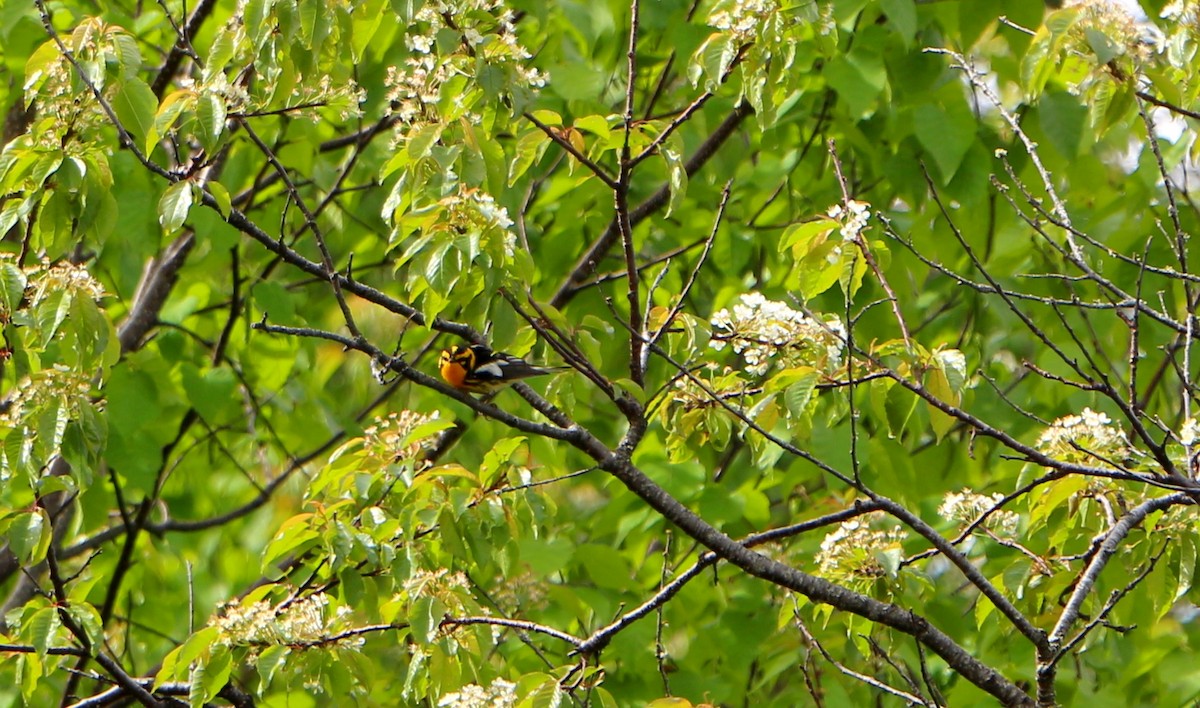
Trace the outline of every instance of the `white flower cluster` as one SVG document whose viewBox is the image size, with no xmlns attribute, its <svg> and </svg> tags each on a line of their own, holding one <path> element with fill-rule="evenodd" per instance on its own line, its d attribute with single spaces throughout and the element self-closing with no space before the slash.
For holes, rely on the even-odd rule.
<svg viewBox="0 0 1200 708">
<path fill-rule="evenodd" d="M 1180 24 L 1189 24 L 1194 26 L 1200 23 L 1200 3 L 1195 0 L 1173 0 L 1160 11 L 1160 17 L 1165 19 L 1172 20 Z"/>
<path fill-rule="evenodd" d="M 441 596 L 447 591 L 468 589 L 471 585 L 463 572 L 452 572 L 445 568 L 440 568 L 435 570 L 416 570 L 404 584 L 405 590 L 411 598 L 426 596 Z"/>
<path fill-rule="evenodd" d="M 1081 26 L 1084 30 L 1094 28 L 1102 31 L 1109 30 L 1108 37 L 1115 40 L 1120 38 L 1122 45 L 1129 46 L 1134 45 L 1139 38 L 1134 19 L 1131 15 L 1126 3 L 1109 0 L 1080 0 L 1074 3 L 1083 10 L 1080 20 Z"/>
<path fill-rule="evenodd" d="M 56 52 L 56 58 L 36 68 L 25 80 L 26 102 L 37 106 L 37 124 L 27 135 L 37 144 L 61 150 L 64 146 L 63 129 L 77 136 L 86 135 L 109 125 L 107 115 L 88 89 L 81 92 L 76 69 L 66 57 Z M 62 36 L 63 42 L 79 64 L 88 70 L 88 81 L 111 101 L 119 84 L 108 84 L 105 67 L 110 64 L 116 65 L 120 50 L 118 40 L 124 31 L 107 25 L 100 18 L 92 18 L 83 21 L 71 34 Z"/>
<path fill-rule="evenodd" d="M 870 217 L 870 203 L 850 199 L 847 205 L 837 204 L 830 207 L 826 213 L 830 218 L 840 222 L 841 226 L 839 230 L 843 240 L 849 242 L 857 242 L 861 234 L 866 227 Z"/>
<path fill-rule="evenodd" d="M 251 104 L 251 97 L 243 81 L 231 82 L 228 75 L 222 71 L 214 71 L 211 76 L 205 78 L 202 84 L 198 83 L 194 76 L 181 76 L 178 80 L 179 88 L 197 94 L 205 93 L 217 96 L 222 102 L 228 113 L 234 113 L 248 111 Z M 240 24 L 231 19 L 230 23 L 238 25 L 239 40 L 244 41 L 244 31 L 240 29 Z M 224 31 L 233 31 L 228 25 Z"/>
<path fill-rule="evenodd" d="M 838 318 L 829 315 L 823 322 L 819 322 L 781 302 L 769 300 L 758 292 L 741 294 L 741 302 L 730 309 L 721 309 L 711 319 L 713 331 L 710 347 L 719 351 L 727 345 L 744 358 L 747 372 L 758 375 L 765 374 L 775 363 L 780 369 L 803 363 L 829 373 L 841 366 L 846 331 Z"/>
<path fill-rule="evenodd" d="M 879 555 L 887 552 L 900 550 L 905 534 L 898 524 L 889 530 L 875 530 L 871 528 L 871 518 L 881 518 L 882 515 L 871 514 L 844 522 L 824 538 L 816 560 L 820 571 L 824 576 L 847 579 L 863 579 L 880 577 L 886 572 L 879 560 Z"/>
<path fill-rule="evenodd" d="M 299 111 L 292 111 L 291 116 L 303 115 L 316 124 L 323 119 L 318 110 L 323 107 L 337 108 L 339 119 L 344 121 L 362 116 L 361 106 L 367 100 L 366 91 L 353 81 L 346 79 L 335 83 L 331 76 L 323 75 L 315 87 L 307 85 L 298 86 L 292 91 L 290 104 L 297 106 L 313 106 Z"/>
<path fill-rule="evenodd" d="M 469 684 L 454 692 L 445 694 L 437 704 L 438 708 L 509 708 L 517 704 L 516 685 L 502 679 L 494 679 L 487 689 L 477 684 Z"/>
<path fill-rule="evenodd" d="M 993 508 L 1004 499 L 1004 495 L 996 493 L 990 496 L 975 493 L 969 488 L 965 488 L 960 492 L 948 492 L 937 511 L 942 517 L 965 526 L 971 524 L 984 513 Z M 1014 535 L 1020 520 L 1018 514 L 1003 509 L 992 513 L 985 522 L 986 526 L 994 531 L 1007 535 Z"/>
<path fill-rule="evenodd" d="M 533 55 L 518 42 L 514 14 L 501 0 L 439 0 L 424 5 L 414 17 L 415 23 L 404 37 L 406 47 L 417 55 L 407 59 L 403 69 L 390 66 L 387 77 L 388 99 L 396 106 L 395 113 L 401 123 L 401 132 L 408 132 L 415 125 L 438 121 L 442 113 L 439 107 L 442 85 L 453 76 L 472 73 L 479 63 L 511 70 L 516 81 L 530 88 L 542 88 L 548 78 L 535 68 L 525 65 Z M 459 49 L 438 57 L 438 38 L 448 32 L 458 33 L 461 38 Z M 466 120 L 477 124 L 480 117 L 457 105 Z M 461 100 L 461 95 L 448 97 L 452 101 Z"/>
<path fill-rule="evenodd" d="M 508 214 L 506 208 L 498 205 L 490 194 L 475 188 L 460 187 L 459 193 L 445 197 L 439 201 L 444 210 L 443 226 L 452 228 L 461 233 L 499 231 L 505 233 L 504 246 L 506 256 L 511 257 L 516 247 L 516 237 L 508 230 L 514 223 Z"/>
<path fill-rule="evenodd" d="M 372 425 L 364 430 L 365 448 L 374 456 L 382 460 L 409 459 L 417 457 L 421 452 L 424 439 L 408 440 L 409 436 L 416 428 L 439 418 L 440 412 L 436 411 L 431 414 L 422 414 L 407 410 L 398 413 L 393 411 L 386 417 L 377 417 Z"/>
<path fill-rule="evenodd" d="M 1068 462 L 1093 463 L 1100 457 L 1110 460 L 1124 458 L 1131 453 L 1130 444 L 1124 432 L 1114 427 L 1106 414 L 1085 408 L 1079 415 L 1070 415 L 1057 419 L 1039 437 L 1036 444 L 1038 449 L 1049 456 Z"/>
<path fill-rule="evenodd" d="M 707 20 L 709 25 L 720 30 L 729 32 L 744 41 L 753 41 L 765 20 L 780 9 L 779 0 L 726 0 L 715 5 Z"/>
<path fill-rule="evenodd" d="M 33 374 L 14 387 L 7 409 L 0 416 L 0 421 L 10 425 L 18 425 L 27 414 L 35 418 L 46 404 L 53 403 L 63 406 L 71 417 L 75 417 L 82 406 L 88 404 L 92 386 L 92 376 L 60 364 L 56 364 Z M 45 435 L 51 435 L 54 431 L 46 430 Z"/>
<path fill-rule="evenodd" d="M 498 576 L 491 592 L 491 597 L 498 607 L 514 611 L 545 608 L 547 600 L 546 587 L 540 582 L 538 576 L 528 570 L 515 576 Z"/>
<path fill-rule="evenodd" d="M 394 66 L 388 67 L 386 83 L 390 88 L 387 98 L 395 106 L 394 111 L 401 124 L 410 129 L 437 119 L 439 113 L 437 109 L 441 86 L 452 74 L 452 67 L 449 61 L 441 60 L 429 53 L 406 59 L 404 70 Z"/>
<path fill-rule="evenodd" d="M 273 645 L 306 646 L 324 644 L 338 631 L 333 626 L 342 624 L 352 612 L 348 607 L 339 607 L 332 618 L 326 618 L 329 599 L 324 593 L 318 593 L 285 606 L 275 606 L 265 601 L 259 601 L 244 607 L 235 604 L 226 606 L 224 614 L 210 622 L 221 631 L 221 642 L 231 646 L 256 646 Z M 361 636 L 339 638 L 334 644 L 339 648 L 359 649 L 365 641 Z"/>
<path fill-rule="evenodd" d="M 1184 445 L 1190 446 L 1200 441 L 1200 424 L 1195 417 L 1191 417 L 1184 421 L 1179 434 L 1180 442 Z"/>
<path fill-rule="evenodd" d="M 29 278 L 34 289 L 31 299 L 35 306 L 51 294 L 60 293 L 67 293 L 73 296 L 83 296 L 97 301 L 106 296 L 103 286 L 91 276 L 90 272 L 83 265 L 77 265 L 64 261 L 52 266 L 44 262 L 41 267 L 29 272 Z"/>
<path fill-rule="evenodd" d="M 322 74 L 315 84 L 305 79 L 296 83 L 288 95 L 275 92 L 276 76 L 263 73 L 258 74 L 259 80 L 244 81 L 243 71 L 228 71 L 228 66 L 206 68 L 199 81 L 189 75 L 179 78 L 179 86 L 199 96 L 216 96 L 228 114 L 253 113 L 260 111 L 286 110 L 289 116 L 306 118 L 314 124 L 322 121 L 321 109 L 336 108 L 340 121 L 361 116 L 361 105 L 366 99 L 366 91 L 349 77 L 343 77 L 336 80 L 327 74 Z M 248 69 L 263 68 L 253 62 L 254 43 L 246 26 L 247 1 L 241 0 L 237 12 L 230 16 L 220 31 L 225 45 L 233 50 L 232 66 Z M 248 84 L 258 87 L 252 94 L 247 88 Z"/>
</svg>

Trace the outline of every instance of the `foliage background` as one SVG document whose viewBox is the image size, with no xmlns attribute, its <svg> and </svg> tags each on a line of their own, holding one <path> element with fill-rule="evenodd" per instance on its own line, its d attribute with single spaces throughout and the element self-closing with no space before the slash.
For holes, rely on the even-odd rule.
<svg viewBox="0 0 1200 708">
<path fill-rule="evenodd" d="M 0 299 L 5 339 L 0 581 L 5 592 L 0 701 L 100 705 L 107 699 L 260 705 L 514 705 L 861 704 L 874 699 L 940 705 L 1181 703 L 1195 699 L 1195 386 L 1196 278 L 1193 267 L 1197 6 L 1146 1 L 1139 12 L 1100 2 L 1053 10 L 1025 2 L 879 0 L 694 2 L 317 2 L 3 2 L 0 8 L 6 122 L 0 165 Z M 436 352 L 465 340 L 579 370 L 480 401 L 434 379 Z"/>
</svg>

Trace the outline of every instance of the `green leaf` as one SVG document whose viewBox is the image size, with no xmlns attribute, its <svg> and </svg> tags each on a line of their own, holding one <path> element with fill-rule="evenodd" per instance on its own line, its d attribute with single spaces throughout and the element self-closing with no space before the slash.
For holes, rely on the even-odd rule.
<svg viewBox="0 0 1200 708">
<path fill-rule="evenodd" d="M 138 45 L 138 40 L 120 28 L 112 28 L 108 33 L 109 38 L 120 69 L 120 78 L 122 82 L 137 81 L 136 76 L 143 69 L 141 52 Z"/>
<path fill-rule="evenodd" d="M 828 217 L 819 217 L 813 220 L 792 225 L 785 229 L 779 243 L 781 251 L 792 250 L 795 257 L 799 258 L 809 253 L 816 247 L 824 243 L 830 234 L 839 227 L 838 222 Z"/>
<path fill-rule="evenodd" d="M 1084 33 L 1089 45 L 1095 53 L 1098 64 L 1106 64 L 1125 52 L 1124 47 L 1102 30 L 1093 26 L 1084 28 Z"/>
<path fill-rule="evenodd" d="M 1038 102 L 1039 124 L 1046 135 L 1048 141 L 1060 154 L 1069 159 L 1076 157 L 1079 153 L 1087 117 L 1087 108 L 1081 104 L 1078 98 L 1064 91 L 1047 91 Z"/>
<path fill-rule="evenodd" d="M 925 104 L 918 107 L 914 116 L 916 137 L 926 151 L 931 154 L 941 176 L 942 184 L 948 184 L 958 170 L 976 137 L 976 120 L 965 101 L 956 96 L 945 99 L 937 104 Z"/>
<path fill-rule="evenodd" d="M 190 667 L 186 678 L 186 682 L 188 686 L 188 701 L 190 708 L 203 708 L 210 698 L 204 689 L 205 685 L 206 665 L 202 662 L 198 662 Z"/>
<path fill-rule="evenodd" d="M 900 36 L 906 47 L 910 44 L 917 31 L 917 15 L 915 2 L 911 0 L 881 0 L 880 4 L 887 16 L 889 22 Z"/>
<path fill-rule="evenodd" d="M 275 4 L 275 0 L 247 0 L 242 15 L 244 24 L 250 35 L 252 43 L 256 50 L 260 48 L 275 29 L 275 24 L 269 14 Z"/>
<path fill-rule="evenodd" d="M 549 576 L 560 571 L 571 557 L 573 552 L 573 545 L 566 539 L 538 539 L 525 537 L 518 539 L 519 552 L 521 561 L 527 563 L 532 571 L 539 576 L 544 577 Z"/>
<path fill-rule="evenodd" d="M 196 113 L 197 136 L 201 145 L 209 154 L 215 153 L 226 125 L 227 111 L 223 97 L 213 93 L 203 93 L 197 98 Z"/>
<path fill-rule="evenodd" d="M 518 708 L 560 708 L 564 701 L 564 691 L 558 680 L 552 679 L 545 682 L 528 695 L 518 704 Z"/>
<path fill-rule="evenodd" d="M 218 212 L 224 217 L 228 218 L 232 210 L 232 199 L 227 189 L 217 181 L 211 181 L 207 183 L 206 187 L 217 203 Z"/>
<path fill-rule="evenodd" d="M 796 380 L 785 388 L 783 394 L 784 401 L 790 415 L 794 417 L 802 417 L 806 415 L 815 390 L 816 385 L 819 381 L 819 373 L 812 367 L 801 367 L 790 371 L 797 371 L 799 375 Z"/>
<path fill-rule="evenodd" d="M 855 243 L 848 243 L 841 250 L 841 267 L 838 277 L 838 282 L 846 296 L 852 300 L 860 288 L 867 269 L 867 263 L 860 248 Z"/>
<path fill-rule="evenodd" d="M 167 232 L 173 232 L 182 228 L 193 202 L 192 185 L 189 181 L 184 180 L 170 185 L 163 194 L 158 205 L 159 222 Z"/>
<path fill-rule="evenodd" d="M 533 164 L 543 156 L 550 143 L 550 138 L 538 128 L 525 133 L 518 139 L 516 147 L 516 154 L 510 165 L 508 185 L 512 186 L 520 177 L 524 175 Z"/>
<path fill-rule="evenodd" d="M 1179 551 L 1179 561 L 1176 588 L 1173 601 L 1177 601 L 1184 597 L 1190 590 L 1192 586 L 1197 560 L 1196 542 L 1192 536 L 1186 534 L 1175 538 Z"/>
<path fill-rule="evenodd" d="M 1058 38 L 1049 31 L 1048 26 L 1043 26 L 1037 32 L 1029 48 L 1021 60 L 1021 80 L 1027 95 L 1034 96 L 1041 94 L 1046 84 L 1053 75 L 1057 67 L 1057 52 L 1060 42 Z"/>
<path fill-rule="evenodd" d="M 925 386 L 929 393 L 944 403 L 954 406 L 958 404 L 958 396 L 951 384 L 943 367 L 935 366 L 928 371 L 925 378 Z M 956 419 L 933 404 L 927 403 L 930 419 L 935 434 L 939 442 L 956 424 Z"/>
<path fill-rule="evenodd" d="M 356 63 L 362 60 L 382 22 L 386 18 L 390 21 L 394 20 L 391 15 L 384 12 L 387 5 L 387 0 L 370 0 L 355 7 L 352 20 L 353 30 L 351 34 L 352 42 L 352 58 Z"/>
<path fill-rule="evenodd" d="M 22 626 L 22 637 L 27 639 L 34 647 L 40 657 L 44 659 L 47 655 L 48 649 L 56 645 L 56 640 L 62 622 L 56 607 L 44 607 L 37 610 Z"/>
<path fill-rule="evenodd" d="M 21 695 L 27 705 L 34 705 L 33 701 L 40 680 L 44 675 L 46 668 L 41 656 L 37 654 L 25 654 L 17 657 L 15 663 L 15 672 L 21 691 Z"/>
<path fill-rule="evenodd" d="M 10 548 L 23 565 L 32 565 L 42 561 L 48 549 L 51 537 L 51 526 L 45 510 L 40 507 L 31 512 L 18 514 L 15 520 L 9 526 L 7 536 Z"/>
<path fill-rule="evenodd" d="M 563 119 L 559 113 L 545 109 L 533 110 L 530 115 L 539 122 L 547 126 L 554 127 L 561 127 L 563 124 Z"/>
<path fill-rule="evenodd" d="M 154 134 L 158 136 L 165 136 L 173 127 L 178 118 L 195 105 L 197 98 L 194 92 L 187 90 L 177 90 L 167 95 L 160 103 L 154 121 Z"/>
<path fill-rule="evenodd" d="M 76 601 L 72 601 L 67 605 L 66 610 L 77 626 L 81 627 L 85 634 L 94 645 L 102 644 L 104 637 L 103 621 L 98 610 L 92 604 Z"/>
<path fill-rule="evenodd" d="M 938 367 L 944 374 L 950 389 L 957 398 L 964 391 L 967 382 L 966 359 L 962 352 L 956 349 L 942 349 L 937 351 L 933 355 Z"/>
<path fill-rule="evenodd" d="M 799 290 L 803 299 L 807 301 L 823 293 L 839 282 L 843 272 L 842 264 L 842 253 L 844 249 L 855 248 L 852 244 L 839 239 L 826 241 L 815 247 L 802 259 L 788 285 Z"/>
<path fill-rule="evenodd" d="M 482 462 L 479 467 L 479 476 L 483 482 L 483 488 L 489 488 L 496 480 L 496 476 L 502 474 L 507 467 L 508 462 L 515 452 L 525 444 L 526 438 L 522 436 L 501 439 L 493 444 L 492 448 L 486 453 Z"/>
<path fill-rule="evenodd" d="M 869 42 L 863 41 L 856 44 L 849 54 L 835 56 L 828 62 L 823 72 L 830 86 L 837 91 L 839 100 L 845 103 L 851 115 L 860 118 L 869 117 L 877 107 L 877 100 L 881 95 L 887 83 L 887 74 L 878 48 L 866 46 Z"/>
<path fill-rule="evenodd" d="M 597 94 L 609 78 L 589 62 L 575 61 L 558 65 L 550 68 L 549 90 L 565 100 L 570 101 L 589 99 Z"/>
<path fill-rule="evenodd" d="M 690 78 L 695 85 L 701 76 L 699 70 L 703 70 L 704 88 L 711 91 L 718 89 L 724 76 L 737 55 L 739 46 L 735 37 L 718 34 L 713 34 L 701 47 L 698 53 L 701 58 L 700 62 L 692 62 L 697 71 L 691 72 Z"/>
<path fill-rule="evenodd" d="M 283 645 L 273 645 L 263 650 L 259 655 L 255 665 L 260 678 L 259 696 L 263 695 L 270 686 L 276 672 L 285 666 L 287 660 L 291 653 L 291 649 Z"/>
<path fill-rule="evenodd" d="M 291 556 L 298 556 L 312 547 L 321 539 L 321 535 L 311 528 L 308 523 L 313 514 L 302 513 L 292 517 L 282 524 L 263 552 L 262 567 L 265 572 L 274 572 L 275 567 L 282 561 Z"/>
<path fill-rule="evenodd" d="M 115 330 L 95 301 L 86 296 L 71 298 L 69 314 L 69 325 L 66 330 L 67 335 L 74 344 L 72 354 L 78 368 L 85 369 L 99 366 L 105 363 L 103 356 L 107 353 L 110 341 L 116 337 Z"/>
<path fill-rule="evenodd" d="M 576 129 L 592 133 L 599 137 L 601 144 L 607 143 L 611 134 L 608 118 L 600 115 L 592 115 L 579 118 L 573 123 Z"/>
<path fill-rule="evenodd" d="M 194 366 L 187 365 L 183 367 L 183 385 L 189 401 L 203 418 L 213 426 L 221 422 L 222 412 L 230 408 L 235 401 L 232 395 L 237 385 L 237 380 L 232 370 L 226 367 L 210 369 L 201 374 Z"/>
<path fill-rule="evenodd" d="M 214 698 L 228 682 L 233 668 L 233 656 L 229 646 L 217 644 L 212 647 L 212 651 L 205 664 L 202 683 L 206 702 Z"/>
<path fill-rule="evenodd" d="M 0 211 L 0 232 L 6 233 L 23 218 L 22 212 L 27 212 L 28 200 L 15 199 L 11 199 L 4 204 Z"/>
<path fill-rule="evenodd" d="M 205 82 L 210 81 L 220 73 L 224 73 L 227 69 L 237 50 L 237 39 L 244 39 L 244 35 L 236 32 L 216 32 L 205 58 L 204 69 L 202 75 Z"/>
<path fill-rule="evenodd" d="M 24 89 L 28 92 L 36 91 L 44 82 L 48 74 L 61 57 L 57 44 L 52 40 L 47 40 L 35 51 L 29 57 L 25 64 L 24 72 L 25 80 Z"/>
<path fill-rule="evenodd" d="M 632 570 L 628 562 L 622 554 L 610 547 L 597 544 L 585 544 L 575 549 L 575 560 L 582 565 L 592 582 L 601 588 L 620 589 L 628 587 L 632 579 Z"/>
<path fill-rule="evenodd" d="M 445 614 L 445 606 L 435 598 L 426 596 L 415 599 L 412 603 L 408 613 L 408 620 L 413 632 L 414 639 L 423 644 L 428 644 L 434 641 L 439 633 L 441 621 Z"/>
<path fill-rule="evenodd" d="M 155 129 L 155 117 L 159 107 L 157 98 L 148 85 L 139 78 L 134 77 L 126 80 L 120 84 L 112 102 L 113 107 L 122 125 L 130 134 L 139 148 L 146 154 L 153 150 L 153 143 L 157 136 Z"/>
<path fill-rule="evenodd" d="M 681 147 L 676 133 L 666 142 L 674 147 L 669 147 L 665 145 L 660 148 L 660 152 L 667 166 L 670 195 L 665 215 L 670 216 L 682 202 L 687 190 L 688 178 L 682 154 L 678 151 Z"/>
<path fill-rule="evenodd" d="M 25 291 L 27 284 L 27 279 L 22 270 L 11 261 L 3 260 L 0 264 L 0 304 L 3 308 L 3 312 L 10 317 L 20 306 L 25 296 Z"/>
<path fill-rule="evenodd" d="M 290 291 L 283 285 L 277 282 L 265 281 L 256 284 L 251 292 L 253 300 L 259 311 L 268 316 L 271 321 L 285 323 L 293 322 L 296 317 L 295 309 L 296 301 L 290 295 Z"/>
<path fill-rule="evenodd" d="M 35 448 L 42 459 L 48 459 L 55 454 L 59 454 L 63 436 L 70 418 L 70 410 L 67 402 L 64 397 L 56 396 L 43 404 L 36 419 L 36 424 L 38 432 L 35 441 Z"/>
<path fill-rule="evenodd" d="M 434 123 L 423 127 L 407 141 L 406 150 L 411 160 L 419 160 L 429 156 L 433 147 L 442 134 L 444 128 L 439 124 Z"/>
<path fill-rule="evenodd" d="M 1084 477 L 1074 476 L 1057 480 L 1050 484 L 1046 490 L 1032 500 L 1030 507 L 1030 527 L 1035 528 L 1041 526 L 1043 522 L 1049 519 L 1050 514 L 1088 487 L 1088 480 Z"/>
<path fill-rule="evenodd" d="M 885 414 L 889 429 L 889 435 L 894 438 L 898 438 L 902 436 L 914 411 L 916 410 L 919 398 L 903 387 L 898 385 L 887 386 L 884 402 Z"/>
</svg>

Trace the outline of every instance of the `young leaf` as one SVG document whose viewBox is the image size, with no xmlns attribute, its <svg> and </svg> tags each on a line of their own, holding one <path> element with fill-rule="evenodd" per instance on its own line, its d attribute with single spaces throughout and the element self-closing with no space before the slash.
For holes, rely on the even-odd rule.
<svg viewBox="0 0 1200 708">
<path fill-rule="evenodd" d="M 189 181 L 184 180 L 170 185 L 165 191 L 159 202 L 158 212 L 159 216 L 159 222 L 167 232 L 174 232 L 182 227 L 187 217 L 193 202 L 192 185 Z"/>
<path fill-rule="evenodd" d="M 155 128 L 155 117 L 159 107 L 157 98 L 147 84 L 139 78 L 134 77 L 121 82 L 112 103 L 113 107 L 124 128 L 129 132 L 135 143 L 144 153 L 149 153 L 153 148 L 153 142 L 157 136 Z"/>
</svg>

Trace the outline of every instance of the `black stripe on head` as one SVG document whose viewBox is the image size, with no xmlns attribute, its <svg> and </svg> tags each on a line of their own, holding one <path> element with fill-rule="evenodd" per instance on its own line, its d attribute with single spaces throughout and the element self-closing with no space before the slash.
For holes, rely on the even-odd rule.
<svg viewBox="0 0 1200 708">
<path fill-rule="evenodd" d="M 451 356 L 452 360 L 458 363 L 469 371 L 473 369 L 475 365 L 476 359 L 475 347 L 469 347 L 461 345 L 456 345 L 451 352 Z"/>
</svg>

